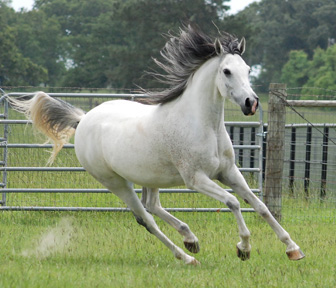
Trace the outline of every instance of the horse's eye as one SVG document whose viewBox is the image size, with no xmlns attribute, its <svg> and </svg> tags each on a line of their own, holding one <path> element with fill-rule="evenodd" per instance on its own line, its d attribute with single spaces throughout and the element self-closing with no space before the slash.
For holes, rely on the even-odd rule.
<svg viewBox="0 0 336 288">
<path fill-rule="evenodd" d="M 223 71 L 226 76 L 230 76 L 231 75 L 231 71 L 228 69 L 224 69 Z"/>
</svg>

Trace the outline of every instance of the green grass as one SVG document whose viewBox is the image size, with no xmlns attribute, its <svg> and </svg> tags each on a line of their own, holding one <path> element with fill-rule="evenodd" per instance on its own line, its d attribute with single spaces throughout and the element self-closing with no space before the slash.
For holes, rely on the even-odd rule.
<svg viewBox="0 0 336 288">
<path fill-rule="evenodd" d="M 0 217 L 0 287 L 157 287 L 335 287 L 336 275 L 335 263 L 336 257 L 335 224 L 329 223 L 320 224 L 307 222 L 302 224 L 284 223 L 285 227 L 306 254 L 306 258 L 298 262 L 290 262 L 285 254 L 285 247 L 277 238 L 268 225 L 253 214 L 245 214 L 246 222 L 252 234 L 251 240 L 252 248 L 251 260 L 243 262 L 235 256 L 235 245 L 239 241 L 236 224 L 231 213 L 175 213 L 176 216 L 187 222 L 200 240 L 201 252 L 195 256 L 202 264 L 198 267 L 190 267 L 175 259 L 167 248 L 152 235 L 136 223 L 131 213 L 78 213 L 44 212 L 1 212 Z M 179 246 L 183 246 L 181 237 L 170 227 L 158 220 L 159 227 Z"/>
<path fill-rule="evenodd" d="M 0 288 L 13 287 L 182 287 L 336 287 L 335 202 L 322 202 L 313 197 L 307 201 L 304 196 L 296 193 L 295 197 L 284 194 L 283 203 L 283 225 L 306 254 L 306 258 L 298 262 L 289 261 L 285 253 L 285 247 L 277 238 L 268 225 L 253 213 L 243 214 L 251 233 L 252 254 L 250 261 L 242 262 L 235 256 L 235 245 L 239 241 L 237 225 L 231 213 L 173 213 L 179 218 L 187 223 L 200 240 L 201 252 L 195 257 L 203 264 L 198 267 L 190 267 L 175 259 L 167 248 L 157 239 L 136 223 L 131 213 L 59 212 L 0 212 Z M 107 194 L 59 194 L 16 193 L 7 195 L 8 205 L 35 206 L 72 206 L 125 207 L 123 203 L 113 195 Z M 103 188 L 92 177 L 84 173 L 26 172 L 8 172 L 8 188 Z M 178 195 L 161 194 L 161 201 L 164 207 L 226 207 L 222 204 L 199 194 Z M 16 149 L 12 148 L 9 155 L 10 166 L 44 166 L 49 155 L 40 151 L 45 149 Z M 43 143 L 34 137 L 30 127 L 11 125 L 9 143 Z M 56 161 L 55 166 L 79 166 L 72 149 L 63 149 Z M 182 239 L 178 233 L 158 219 L 157 222 L 165 234 L 182 248 Z M 228 121 L 258 121 L 258 117 L 236 119 L 241 114 L 236 110 L 228 111 Z M 319 122 L 331 122 L 324 119 L 315 119 Z M 242 207 L 249 207 L 242 202 Z"/>
</svg>

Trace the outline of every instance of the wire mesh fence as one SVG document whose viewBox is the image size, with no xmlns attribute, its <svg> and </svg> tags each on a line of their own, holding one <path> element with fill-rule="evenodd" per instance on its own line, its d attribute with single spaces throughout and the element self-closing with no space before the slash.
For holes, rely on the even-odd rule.
<svg viewBox="0 0 336 288">
<path fill-rule="evenodd" d="M 288 106 L 286 110 L 285 149 L 283 177 L 282 202 L 283 214 L 289 221 L 301 219 L 303 220 L 312 219 L 322 220 L 336 222 L 336 125 L 335 108 L 326 102 L 325 107 L 294 107 Z M 336 99 L 336 91 L 318 88 L 296 88 L 292 89 L 287 89 L 287 100 L 319 100 L 330 101 Z"/>
</svg>

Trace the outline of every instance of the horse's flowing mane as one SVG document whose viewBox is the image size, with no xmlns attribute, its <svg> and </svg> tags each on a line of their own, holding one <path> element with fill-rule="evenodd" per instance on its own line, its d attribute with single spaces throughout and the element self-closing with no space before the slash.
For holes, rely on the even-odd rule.
<svg viewBox="0 0 336 288">
<path fill-rule="evenodd" d="M 206 35 L 197 29 L 190 26 L 180 29 L 180 33 L 177 37 L 168 33 L 169 39 L 160 53 L 163 58 L 163 63 L 156 59 L 154 59 L 155 62 L 166 74 L 152 72 L 148 73 L 161 82 L 169 85 L 169 88 L 162 91 L 156 92 L 144 91 L 150 96 L 148 102 L 152 104 L 163 104 L 172 101 L 181 95 L 187 86 L 188 80 L 199 67 L 205 62 L 211 58 L 217 56 L 215 45 L 214 45 L 216 38 Z M 237 38 L 230 34 L 222 31 L 217 38 L 220 40 L 224 53 L 241 55 L 239 48 L 238 50 L 239 43 Z"/>
</svg>

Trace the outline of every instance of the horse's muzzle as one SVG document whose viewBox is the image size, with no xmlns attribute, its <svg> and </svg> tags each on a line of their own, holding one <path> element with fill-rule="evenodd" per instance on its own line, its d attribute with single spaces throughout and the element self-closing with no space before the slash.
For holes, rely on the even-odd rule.
<svg viewBox="0 0 336 288">
<path fill-rule="evenodd" d="M 242 109 L 243 113 L 248 116 L 251 116 L 255 114 L 258 108 L 259 104 L 259 98 L 256 96 L 252 98 L 246 98 L 245 102 L 245 106 Z"/>
</svg>

